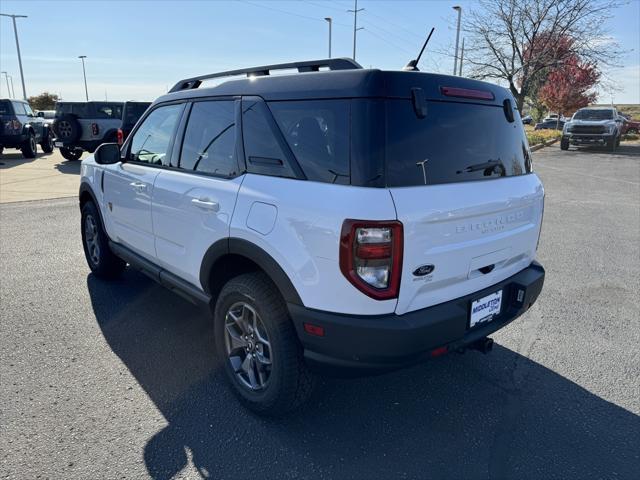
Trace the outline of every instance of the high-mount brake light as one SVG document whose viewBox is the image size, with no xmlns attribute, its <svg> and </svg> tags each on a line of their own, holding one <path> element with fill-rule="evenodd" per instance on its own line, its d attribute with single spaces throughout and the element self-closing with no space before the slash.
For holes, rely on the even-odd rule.
<svg viewBox="0 0 640 480">
<path fill-rule="evenodd" d="M 379 221 L 345 220 L 342 227 L 340 247 L 340 268 L 343 274 L 354 286 L 367 295 L 377 300 L 384 300 L 398 298 L 402 266 L 403 242 L 403 228 L 401 223 L 397 221 Z"/>
<path fill-rule="evenodd" d="M 490 91 L 469 89 L 453 87 L 440 87 L 441 93 L 446 96 L 464 98 L 484 100 L 494 100 L 495 98 L 494 94 Z"/>
</svg>

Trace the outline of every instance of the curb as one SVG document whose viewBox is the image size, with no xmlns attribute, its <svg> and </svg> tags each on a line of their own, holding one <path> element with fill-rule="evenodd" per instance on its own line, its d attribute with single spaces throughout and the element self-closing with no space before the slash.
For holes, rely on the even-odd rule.
<svg viewBox="0 0 640 480">
<path fill-rule="evenodd" d="M 530 151 L 533 152 L 534 152 L 543 148 L 547 146 L 549 146 L 557 142 L 558 140 L 557 138 L 546 142 L 530 147 Z"/>
</svg>

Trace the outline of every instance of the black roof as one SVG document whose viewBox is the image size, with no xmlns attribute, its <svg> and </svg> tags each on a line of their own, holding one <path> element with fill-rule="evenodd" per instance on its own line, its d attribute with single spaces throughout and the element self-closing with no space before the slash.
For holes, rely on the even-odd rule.
<svg viewBox="0 0 640 480">
<path fill-rule="evenodd" d="M 218 85 L 207 87 L 205 83 L 194 87 L 187 83 L 203 77 L 196 77 L 179 82 L 172 90 L 176 90 L 160 97 L 153 103 L 158 103 L 186 99 L 220 96 L 259 96 L 268 101 L 345 98 L 411 98 L 411 88 L 417 87 L 422 88 L 425 98 L 432 100 L 454 100 L 443 95 L 441 87 L 450 87 L 491 92 L 495 100 L 480 100 L 481 103 L 501 104 L 504 99 L 512 99 L 511 94 L 501 86 L 461 77 L 410 71 L 386 71 L 375 69 L 354 68 L 346 70 L 315 71 L 282 75 L 267 75 L 231 78 Z M 177 89 L 182 83 L 187 81 L 185 89 Z M 461 98 L 455 101 L 479 101 Z"/>
</svg>

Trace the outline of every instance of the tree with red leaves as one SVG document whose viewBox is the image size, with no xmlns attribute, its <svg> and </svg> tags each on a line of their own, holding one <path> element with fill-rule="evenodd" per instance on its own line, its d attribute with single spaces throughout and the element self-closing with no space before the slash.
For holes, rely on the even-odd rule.
<svg viewBox="0 0 640 480">
<path fill-rule="evenodd" d="M 600 78 L 600 73 L 594 64 L 586 62 L 581 62 L 577 56 L 573 56 L 564 62 L 561 68 L 553 69 L 547 77 L 546 81 L 539 91 L 539 97 L 546 107 L 560 115 L 572 114 L 576 110 L 587 106 L 596 100 L 597 95 L 591 91 Z"/>
</svg>

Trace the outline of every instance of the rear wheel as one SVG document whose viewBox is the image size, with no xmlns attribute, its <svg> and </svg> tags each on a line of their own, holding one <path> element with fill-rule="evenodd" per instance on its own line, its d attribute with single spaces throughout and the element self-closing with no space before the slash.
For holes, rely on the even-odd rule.
<svg viewBox="0 0 640 480">
<path fill-rule="evenodd" d="M 40 144 L 43 151 L 43 152 L 47 153 L 51 153 L 54 149 L 53 138 L 50 130 L 47 129 L 42 140 L 41 144 Z"/>
<path fill-rule="evenodd" d="M 79 159 L 80 158 L 82 154 L 82 150 L 80 149 L 74 149 L 66 147 L 61 147 L 60 150 L 61 155 L 67 160 L 71 161 L 75 161 Z"/>
<path fill-rule="evenodd" d="M 306 401 L 312 392 L 315 380 L 304 364 L 301 346 L 296 335 L 294 326 L 289 318 L 285 303 L 276 287 L 264 273 L 247 273 L 231 279 L 223 288 L 218 298 L 214 313 L 216 350 L 221 360 L 227 377 L 240 401 L 248 408 L 260 414 L 277 415 L 293 410 Z"/>
<path fill-rule="evenodd" d="M 633 128 L 629 128 L 631 129 L 628 129 L 627 133 L 632 134 L 638 134 L 638 129 Z"/>
<path fill-rule="evenodd" d="M 26 139 L 21 148 L 22 154 L 24 158 L 35 158 L 37 154 L 37 146 L 36 139 L 34 133 L 30 132 L 27 139 Z"/>
<path fill-rule="evenodd" d="M 81 231 L 83 247 L 86 259 L 90 268 L 95 275 L 102 278 L 115 278 L 119 276 L 126 267 L 126 263 L 112 252 L 109 246 L 107 235 L 103 228 L 97 208 L 92 201 L 88 201 L 82 208 L 81 222 Z"/>
</svg>

